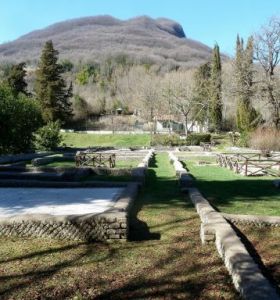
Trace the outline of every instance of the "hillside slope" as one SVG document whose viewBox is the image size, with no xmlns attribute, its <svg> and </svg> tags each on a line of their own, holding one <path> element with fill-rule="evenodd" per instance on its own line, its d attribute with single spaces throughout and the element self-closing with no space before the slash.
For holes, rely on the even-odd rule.
<svg viewBox="0 0 280 300">
<path fill-rule="evenodd" d="M 128 55 L 137 60 L 147 62 L 151 61 L 162 64 L 167 63 L 179 65 L 183 65 L 188 67 L 195 66 L 204 62 L 210 57 L 210 48 L 202 43 L 187 38 L 181 25 L 171 20 L 163 18 L 155 19 L 146 16 L 138 17 L 124 21 L 108 16 L 97 16 L 95 17 L 86 17 L 57 23 L 43 29 L 31 32 L 17 39 L 17 40 L 0 45 L 0 62 L 7 61 L 26 61 L 35 62 L 39 57 L 42 47 L 46 41 L 52 39 L 54 43 L 55 48 L 59 50 L 61 58 L 67 58 L 75 62 L 82 61 L 98 60 L 103 57 L 110 55 L 114 56 L 123 53 Z"/>
</svg>

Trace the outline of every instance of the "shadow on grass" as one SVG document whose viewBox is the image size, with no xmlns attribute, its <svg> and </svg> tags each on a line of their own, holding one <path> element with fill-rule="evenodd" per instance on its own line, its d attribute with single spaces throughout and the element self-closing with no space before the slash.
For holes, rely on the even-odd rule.
<svg viewBox="0 0 280 300">
<path fill-rule="evenodd" d="M 157 168 L 158 167 L 156 157 L 154 156 L 150 159 L 149 166 L 151 168 Z"/>
<path fill-rule="evenodd" d="M 128 240 L 131 241 L 157 240 L 160 240 L 161 236 L 158 232 L 151 233 L 149 228 L 146 222 L 142 221 L 138 217 L 139 212 L 142 210 L 144 203 L 142 200 L 144 195 L 151 189 L 147 188 L 147 186 L 151 184 L 151 179 L 156 185 L 157 180 L 156 175 L 154 170 L 148 169 L 146 179 L 146 185 L 142 189 L 139 194 L 136 201 L 135 201 L 130 213 L 129 226 L 129 233 Z M 151 163 L 152 167 L 156 165 L 155 160 L 155 158 L 153 158 Z"/>
<path fill-rule="evenodd" d="M 96 249 L 91 246 L 91 244 L 77 243 L 77 244 L 59 247 L 51 249 L 40 251 L 35 251 L 29 254 L 12 258 L 5 261 L 1 261 L 1 263 L 14 262 L 20 263 L 25 260 L 29 260 L 35 257 L 39 258 L 43 258 L 47 256 L 51 256 L 51 257 L 57 253 L 61 254 L 69 250 L 74 250 L 78 248 L 84 244 L 86 250 L 78 254 L 73 257 L 68 259 L 66 253 L 64 254 L 62 259 L 57 263 L 49 264 L 47 268 L 43 266 L 39 268 L 36 264 L 34 269 L 32 270 L 21 273 L 19 272 L 15 272 L 10 275 L 0 275 L 0 281 L 1 285 L 0 292 L 0 299 L 10 299 L 9 294 L 17 292 L 35 283 L 38 284 L 43 281 L 58 273 L 62 270 L 69 267 L 81 266 L 86 263 L 81 262 L 83 259 L 91 256 Z M 109 250 L 107 255 L 99 259 L 96 259 L 95 262 L 98 263 L 110 258 L 112 256 L 114 249 Z M 35 299 L 34 295 L 30 294 L 24 299 Z M 11 283 L 5 286 L 5 284 L 8 280 Z M 97 248 L 101 246 L 99 245 Z"/>
</svg>

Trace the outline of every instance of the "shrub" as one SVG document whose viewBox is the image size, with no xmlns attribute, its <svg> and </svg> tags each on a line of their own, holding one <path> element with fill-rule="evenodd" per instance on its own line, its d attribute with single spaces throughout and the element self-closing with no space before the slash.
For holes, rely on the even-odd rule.
<svg viewBox="0 0 280 300">
<path fill-rule="evenodd" d="M 186 145 L 200 145 L 201 141 L 202 142 L 206 143 L 211 141 L 211 134 L 207 133 L 192 133 L 188 135 L 185 141 Z"/>
<path fill-rule="evenodd" d="M 60 62 L 60 63 L 62 67 L 64 72 L 69 72 L 73 69 L 74 65 L 73 64 L 70 60 L 66 59 L 65 59 Z"/>
<path fill-rule="evenodd" d="M 31 149 L 32 147 L 34 137 L 34 133 L 42 124 L 42 120 L 40 108 L 37 102 L 30 98 L 22 94 L 16 96 L 9 87 L 2 85 L 0 88 L 0 154 L 11 153 L 21 153 Z"/>
<path fill-rule="evenodd" d="M 237 140 L 237 146 L 242 147 L 248 147 L 249 145 L 249 140 L 250 136 L 249 132 L 245 131 L 244 131 L 242 132 L 241 132 Z"/>
<path fill-rule="evenodd" d="M 161 145 L 164 146 L 175 146 L 180 145 L 182 144 L 182 140 L 181 142 L 179 135 L 175 134 L 167 135 L 169 134 L 155 134 L 157 135 L 153 135 L 151 142 L 151 146 Z"/>
<path fill-rule="evenodd" d="M 90 76 L 90 74 L 87 68 L 85 68 L 80 71 L 80 72 L 76 74 L 76 83 L 80 85 L 84 85 L 88 84 Z"/>
<path fill-rule="evenodd" d="M 260 150 L 265 152 L 270 151 L 280 151 L 280 131 L 276 129 L 270 128 L 258 128 L 252 133 L 250 137 L 249 144 L 252 148 Z"/>
<path fill-rule="evenodd" d="M 239 132 L 230 132 L 232 131 L 228 132 L 228 135 L 230 139 L 232 145 L 235 146 L 239 144 L 239 142 L 241 135 Z"/>
<path fill-rule="evenodd" d="M 62 141 L 62 136 L 60 133 L 60 124 L 57 120 L 56 122 L 50 122 L 46 125 L 40 128 L 39 129 L 36 133 L 35 144 L 35 148 L 38 150 L 52 150 L 58 146 Z"/>
</svg>

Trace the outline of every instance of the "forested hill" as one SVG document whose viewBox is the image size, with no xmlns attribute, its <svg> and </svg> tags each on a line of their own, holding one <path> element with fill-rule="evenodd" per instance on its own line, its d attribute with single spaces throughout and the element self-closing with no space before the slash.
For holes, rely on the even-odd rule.
<svg viewBox="0 0 280 300">
<path fill-rule="evenodd" d="M 57 23 L 43 29 L 31 32 L 17 39 L 17 40 L 0 45 L 0 61 L 15 62 L 24 61 L 35 63 L 39 56 L 44 43 L 48 40 L 52 39 L 56 49 L 59 50 L 61 59 L 68 59 L 74 62 L 98 60 L 106 56 L 116 56 L 120 54 L 126 54 L 134 60 L 144 63 L 149 62 L 164 64 L 168 63 L 176 65 L 190 67 L 199 65 L 209 59 L 211 51 L 209 47 L 197 41 L 187 38 L 181 25 L 174 21 L 163 18 L 155 19 L 145 16 L 138 17 L 124 21 L 108 16 L 96 16 L 94 17 L 86 17 Z"/>
</svg>

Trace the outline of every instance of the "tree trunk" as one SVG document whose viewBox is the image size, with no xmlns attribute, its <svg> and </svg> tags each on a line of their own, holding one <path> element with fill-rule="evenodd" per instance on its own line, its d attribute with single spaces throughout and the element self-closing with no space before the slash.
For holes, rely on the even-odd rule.
<svg viewBox="0 0 280 300">
<path fill-rule="evenodd" d="M 185 115 L 184 118 L 184 127 L 186 138 L 188 135 L 188 123 L 187 125 L 188 119 L 187 115 Z"/>
</svg>

